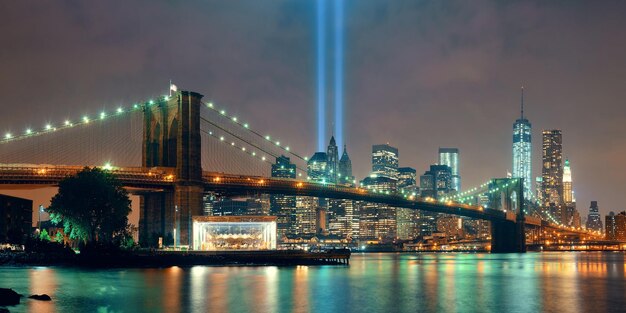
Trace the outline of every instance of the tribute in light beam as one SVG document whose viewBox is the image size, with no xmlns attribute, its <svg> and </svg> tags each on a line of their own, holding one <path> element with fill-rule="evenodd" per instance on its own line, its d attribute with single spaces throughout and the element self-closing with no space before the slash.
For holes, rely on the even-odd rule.
<svg viewBox="0 0 626 313">
<path fill-rule="evenodd" d="M 325 136 L 326 138 L 325 129 L 326 125 L 325 121 L 326 113 L 325 109 L 326 85 L 326 69 L 325 44 L 326 4 L 326 0 L 316 0 L 317 10 L 317 17 L 316 21 L 317 25 L 317 34 L 316 38 L 317 48 L 317 72 L 316 70 L 317 78 L 317 126 L 318 130 L 317 147 L 317 151 L 323 151 L 325 147 Z"/>
<path fill-rule="evenodd" d="M 334 100 L 335 112 L 334 116 L 335 120 L 334 127 L 334 135 L 338 147 L 342 147 L 344 143 L 343 126 L 344 90 L 344 6 L 344 0 L 334 0 L 334 18 L 335 26 L 334 31 L 335 35 L 334 50 L 334 60 L 335 64 L 334 71 Z"/>
</svg>

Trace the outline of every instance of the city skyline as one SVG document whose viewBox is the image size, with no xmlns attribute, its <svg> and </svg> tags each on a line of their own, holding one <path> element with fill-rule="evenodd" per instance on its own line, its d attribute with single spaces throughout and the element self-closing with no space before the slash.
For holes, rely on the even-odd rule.
<svg viewBox="0 0 626 313">
<path fill-rule="evenodd" d="M 624 109 L 618 101 L 626 96 L 617 83 L 626 71 L 613 64 L 623 52 L 623 34 L 609 32 L 621 22 L 609 7 L 573 10 L 558 5 L 508 4 L 498 8 L 482 3 L 483 12 L 461 5 L 459 10 L 472 26 L 462 30 L 454 17 L 445 17 L 449 9 L 426 3 L 420 10 L 407 3 L 389 4 L 346 2 L 346 119 L 345 135 L 356 178 L 361 180 L 369 171 L 369 151 L 373 144 L 388 142 L 401 151 L 401 165 L 415 168 L 420 174 L 437 161 L 437 148 L 445 146 L 458 147 L 463 153 L 461 172 L 465 186 L 471 187 L 493 177 L 504 177 L 510 170 L 510 126 L 518 114 L 518 87 L 523 84 L 527 87 L 525 115 L 532 121 L 535 139 L 545 129 L 561 129 L 564 135 L 563 156 L 573 161 L 576 180 L 574 187 L 581 214 L 586 215 L 590 200 L 597 200 L 602 214 L 623 210 L 618 187 L 625 153 Z M 170 10 L 191 13 L 189 21 L 166 28 L 132 30 L 116 25 L 130 25 L 132 19 L 125 10 L 117 12 L 112 20 L 103 19 L 98 11 L 115 12 L 116 8 L 71 6 L 63 9 L 42 7 L 32 10 L 30 27 L 21 27 L 20 14 L 10 14 L 0 32 L 14 43 L 17 53 L 0 61 L 5 69 L 16 74 L 5 78 L 5 90 L 0 97 L 0 108 L 13 116 L 3 120 L 3 131 L 20 132 L 22 128 L 78 116 L 153 96 L 160 87 L 165 92 L 170 78 L 181 87 L 205 92 L 215 101 L 254 121 L 256 129 L 266 130 L 281 136 L 297 150 L 313 154 L 315 145 L 314 23 L 312 6 L 293 2 L 276 2 L 266 7 L 255 5 L 233 8 L 228 5 L 212 4 L 220 14 L 217 18 L 195 15 L 174 4 L 150 7 L 150 13 L 159 16 Z M 578 39 L 558 38 L 557 44 L 548 42 L 546 36 L 532 36 L 540 32 L 554 33 L 566 27 L 579 27 L 568 23 L 582 12 L 588 14 L 593 31 L 582 29 L 577 35 L 594 43 L 593 34 L 601 31 L 617 44 L 604 48 L 602 57 L 584 49 Z M 402 24 L 429 13 L 440 13 L 441 17 L 424 20 L 424 31 L 406 49 L 387 51 L 377 48 L 378 44 L 395 42 L 413 34 L 414 30 L 403 32 Z M 203 26 L 202 40 L 219 41 L 221 45 L 209 48 L 202 43 L 187 52 L 175 52 L 164 43 L 182 44 L 175 34 L 192 32 L 194 26 Z M 512 25 L 504 27 L 517 35 L 505 41 L 502 33 L 492 32 L 472 43 L 456 42 L 453 36 L 459 32 L 470 37 L 487 27 L 503 25 L 496 13 L 513 17 Z M 245 30 L 234 28 L 232 39 L 209 27 L 214 24 L 229 29 L 231 16 L 246 24 Z M 247 68 L 237 64 L 224 52 L 245 44 L 252 56 L 241 50 L 235 57 L 245 60 Z M 535 140 L 533 148 L 533 178 L 539 174 L 540 144 Z M 478 55 L 493 45 L 498 48 L 492 64 Z M 265 113 L 265 107 L 282 110 L 294 119 L 286 120 Z M 282 22 L 261 27 L 264 14 L 271 14 Z M 43 29 L 55 19 L 61 22 L 49 37 Z M 190 63 L 186 57 L 211 51 L 207 59 L 190 58 L 199 63 Z M 541 64 L 549 64 L 563 72 L 556 74 L 540 69 Z M 531 51 L 522 56 L 515 54 L 515 46 L 531 47 Z M 34 43 L 38 43 L 45 54 L 29 55 Z M 258 29 L 261 40 L 251 39 L 248 29 Z M 598 82 L 582 77 L 611 77 L 611 81 Z M 553 13 L 557 16 L 548 24 L 540 18 Z M 372 26 L 371 38 L 365 38 L 362 31 Z M 36 90 L 34 98 L 23 99 L 24 93 Z M 26 10 L 21 3 L 6 10 Z M 33 85 L 22 84 L 26 77 L 35 79 Z M 110 44 L 108 40 L 121 32 L 125 34 Z M 266 45 L 268 38 L 276 40 L 276 47 Z M 399 31 L 387 39 L 382 35 L 395 30 Z M 259 58 L 263 51 L 270 56 L 268 60 Z M 552 57 L 561 51 L 563 60 Z M 142 17 L 137 23 L 152 23 Z M 159 47 L 151 56 L 149 47 Z M 433 31 L 435 25 L 443 25 L 441 30 Z M 21 110 L 14 110 L 15 103 L 20 103 Z M 547 51 L 532 50 L 540 45 Z M 575 78 L 562 79 L 576 72 Z M 304 18 L 296 22 L 294 15 Z"/>
</svg>

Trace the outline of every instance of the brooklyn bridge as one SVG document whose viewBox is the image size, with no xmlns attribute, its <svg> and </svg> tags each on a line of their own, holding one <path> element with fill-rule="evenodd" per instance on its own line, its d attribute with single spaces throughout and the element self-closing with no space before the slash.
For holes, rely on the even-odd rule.
<svg viewBox="0 0 626 313">
<path fill-rule="evenodd" d="M 499 208 L 488 208 L 463 201 L 461 197 L 439 200 L 412 195 L 385 192 L 341 184 L 312 182 L 306 178 L 306 157 L 268 135 L 263 135 L 245 123 L 219 109 L 211 102 L 204 102 L 201 93 L 180 91 L 170 96 L 164 96 L 93 116 L 87 116 L 55 125 L 49 123 L 39 130 L 29 128 L 20 134 L 7 133 L 0 142 L 0 189 L 32 189 L 56 186 L 63 178 L 73 175 L 86 166 L 100 166 L 114 174 L 131 193 L 140 196 L 139 241 L 144 242 L 153 234 L 164 234 L 178 225 L 180 245 L 192 245 L 191 217 L 203 215 L 203 194 L 210 192 L 223 196 L 232 196 L 256 194 L 274 194 L 352 200 L 389 205 L 393 207 L 449 214 L 491 221 L 491 252 L 525 252 L 530 233 L 558 233 L 563 235 L 598 239 L 600 234 L 564 226 L 549 220 L 527 216 L 521 179 L 506 180 L 487 191 L 483 185 L 469 189 L 462 194 L 466 197 L 496 190 L 504 200 Z M 268 169 L 272 159 L 281 155 L 289 155 L 296 161 L 298 174 L 296 179 L 270 178 Z M 112 162 L 103 163 L 103 157 L 129 162 L 126 166 Z"/>
</svg>

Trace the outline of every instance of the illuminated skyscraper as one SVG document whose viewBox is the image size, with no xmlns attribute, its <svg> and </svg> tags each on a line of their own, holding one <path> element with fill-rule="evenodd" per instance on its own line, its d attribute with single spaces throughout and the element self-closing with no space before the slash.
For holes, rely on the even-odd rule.
<svg viewBox="0 0 626 313">
<path fill-rule="evenodd" d="M 372 174 L 378 176 L 382 176 L 397 179 L 398 173 L 398 149 L 387 144 L 382 144 L 378 145 L 373 145 L 372 150 Z"/>
<path fill-rule="evenodd" d="M 324 152 L 317 152 L 307 161 L 307 169 L 308 179 L 315 182 L 328 182 L 328 176 L 327 178 L 328 170 L 328 163 L 327 154 Z"/>
<path fill-rule="evenodd" d="M 555 206 L 560 206 L 563 202 L 563 177 L 562 154 L 562 135 L 561 130 L 544 130 L 543 132 L 542 159 L 543 163 L 542 170 L 542 198 L 544 207 L 548 207 L 551 203 Z"/>
<path fill-rule="evenodd" d="M 521 107 L 521 115 L 519 119 L 517 119 L 513 126 L 513 174 L 512 172 L 514 178 L 522 178 L 524 187 L 524 198 L 529 200 L 532 196 L 532 191 L 531 187 L 533 182 L 531 178 L 532 162 L 531 128 L 531 123 L 524 116 L 524 107 L 523 88 L 522 86 Z"/>
<path fill-rule="evenodd" d="M 451 171 L 452 188 L 457 192 L 460 192 L 461 188 L 461 178 L 459 172 L 459 148 L 439 148 L 439 165 L 446 165 L 450 167 Z"/>
<path fill-rule="evenodd" d="M 327 148 L 327 161 L 328 181 L 332 183 L 336 183 L 337 181 L 338 167 L 339 163 L 338 148 L 334 136 L 331 137 L 329 144 Z"/>
<path fill-rule="evenodd" d="M 563 170 L 563 201 L 567 204 L 575 202 L 573 195 L 572 184 L 573 183 L 572 178 L 570 164 L 568 159 L 566 159 L 565 162 Z"/>
</svg>

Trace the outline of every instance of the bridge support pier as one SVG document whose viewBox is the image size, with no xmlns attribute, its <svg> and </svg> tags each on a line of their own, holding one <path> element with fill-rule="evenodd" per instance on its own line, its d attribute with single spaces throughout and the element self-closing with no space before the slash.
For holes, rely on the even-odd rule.
<svg viewBox="0 0 626 313">
<path fill-rule="evenodd" d="M 162 98 L 158 101 L 144 104 L 144 132 L 142 161 L 143 167 L 153 168 L 158 172 L 160 167 L 175 168 L 174 189 L 161 192 L 145 194 L 141 198 L 141 204 L 139 234 L 140 245 L 155 247 L 158 243 L 158 237 L 163 237 L 163 245 L 192 246 L 191 219 L 193 215 L 202 215 L 203 209 L 202 204 L 203 190 L 201 156 L 200 112 L 202 95 L 194 92 L 180 91 L 170 98 Z"/>
<path fill-rule="evenodd" d="M 491 253 L 522 253 L 526 252 L 525 233 L 525 229 L 523 220 L 519 221 L 491 221 Z"/>
</svg>

